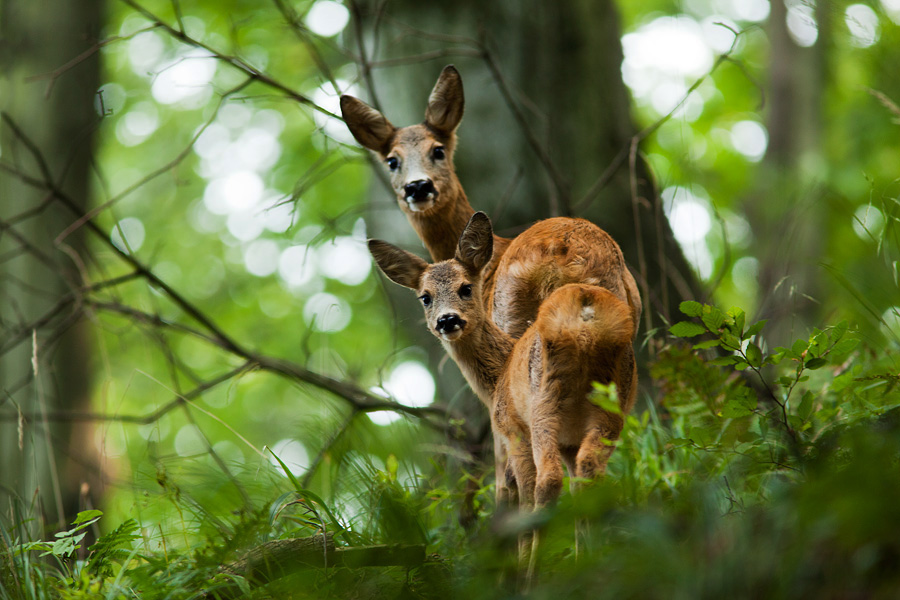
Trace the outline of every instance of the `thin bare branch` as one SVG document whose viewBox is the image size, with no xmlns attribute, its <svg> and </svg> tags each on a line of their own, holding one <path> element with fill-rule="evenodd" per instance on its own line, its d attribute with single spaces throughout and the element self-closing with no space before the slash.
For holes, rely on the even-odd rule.
<svg viewBox="0 0 900 600">
<path fill-rule="evenodd" d="M 253 80 L 278 91 L 286 96 L 323 114 L 337 119 L 341 119 L 340 115 L 335 114 L 314 102 L 309 98 L 292 89 L 257 69 L 239 57 L 225 54 L 173 27 L 134 0 L 120 0 L 131 7 L 164 31 L 181 42 L 207 51 L 211 56 L 243 72 Z"/>
</svg>

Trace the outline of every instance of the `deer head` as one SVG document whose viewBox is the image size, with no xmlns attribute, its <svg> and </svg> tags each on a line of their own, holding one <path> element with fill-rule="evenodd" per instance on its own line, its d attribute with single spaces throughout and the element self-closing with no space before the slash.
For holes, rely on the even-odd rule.
<svg viewBox="0 0 900 600">
<path fill-rule="evenodd" d="M 459 240 L 456 256 L 452 259 L 430 265 L 419 257 L 381 240 L 370 240 L 368 244 L 370 251 L 379 267 L 387 277 L 396 283 L 414 290 L 423 306 L 429 330 L 443 341 L 451 342 L 459 340 L 484 322 L 486 318 L 482 298 L 482 270 L 489 262 L 493 253 L 493 238 L 490 220 L 482 211 L 472 216 Z"/>
<path fill-rule="evenodd" d="M 451 64 L 444 68 L 430 95 L 425 113 L 425 122 L 397 129 L 383 114 L 354 97 L 343 95 L 340 102 L 342 114 L 352 134 L 361 145 L 373 151 L 380 157 L 389 173 L 391 182 L 401 208 L 406 213 L 428 213 L 455 199 L 463 191 L 454 171 L 452 159 L 455 142 L 455 132 L 462 118 L 464 109 L 464 97 L 461 77 Z"/>
</svg>

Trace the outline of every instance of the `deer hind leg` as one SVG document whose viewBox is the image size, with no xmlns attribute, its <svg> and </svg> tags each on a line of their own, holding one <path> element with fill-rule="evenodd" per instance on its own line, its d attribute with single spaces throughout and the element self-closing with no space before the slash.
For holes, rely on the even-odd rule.
<svg viewBox="0 0 900 600">
<path fill-rule="evenodd" d="M 508 465 L 511 472 L 508 477 L 513 480 L 517 490 L 520 514 L 527 514 L 533 511 L 534 499 L 535 479 L 536 471 L 532 456 L 531 447 L 527 439 L 519 436 L 514 436 L 508 443 Z M 527 533 L 519 534 L 519 547 L 518 552 L 520 565 L 527 564 L 529 560 L 529 553 L 531 546 L 531 538 Z"/>
<path fill-rule="evenodd" d="M 612 442 L 618 440 L 623 424 L 623 419 L 618 415 L 605 414 L 601 422 L 590 428 L 583 439 L 576 457 L 576 475 L 582 479 L 591 480 L 602 476 L 605 472 L 607 463 L 614 449 Z"/>
<path fill-rule="evenodd" d="M 536 507 L 543 508 L 555 502 L 561 492 L 564 475 L 562 467 L 562 458 L 558 443 L 559 438 L 560 420 L 558 412 L 555 408 L 556 402 L 544 402 L 537 404 L 532 416 L 531 425 L 532 449 L 536 471 L 535 494 L 534 500 Z"/>
<path fill-rule="evenodd" d="M 539 509 L 554 503 L 561 492 L 564 476 L 558 442 L 559 432 L 559 416 L 552 403 L 537 403 L 538 408 L 532 415 L 531 426 L 532 446 L 536 475 L 534 498 L 535 507 Z M 533 533 L 533 538 L 527 578 L 529 583 L 533 580 L 537 565 L 537 554 L 540 541 L 540 531 L 536 529 Z"/>
<path fill-rule="evenodd" d="M 495 431 L 493 435 L 494 441 L 496 491 L 495 495 L 498 511 L 503 514 L 517 507 L 519 503 L 518 487 L 513 468 L 502 436 Z"/>
<path fill-rule="evenodd" d="M 576 473 L 576 462 L 577 454 L 580 449 L 580 446 L 564 446 L 560 448 L 563 463 L 570 478 L 569 487 L 570 492 L 574 497 L 582 487 L 582 483 L 580 482 Z M 580 558 L 584 551 L 584 545 L 587 538 L 585 532 L 588 532 L 589 524 L 586 520 L 576 517 L 574 524 L 575 538 L 575 551 L 576 561 Z"/>
<path fill-rule="evenodd" d="M 622 426 L 622 419 L 617 415 L 605 415 L 604 422 L 591 428 L 583 439 L 575 460 L 575 475 L 580 480 L 577 484 L 579 488 L 585 485 L 585 481 L 594 480 L 604 475 L 608 461 L 614 449 L 611 443 L 618 439 Z M 590 546 L 591 533 L 589 520 L 585 519 L 576 519 L 576 559 Z"/>
</svg>

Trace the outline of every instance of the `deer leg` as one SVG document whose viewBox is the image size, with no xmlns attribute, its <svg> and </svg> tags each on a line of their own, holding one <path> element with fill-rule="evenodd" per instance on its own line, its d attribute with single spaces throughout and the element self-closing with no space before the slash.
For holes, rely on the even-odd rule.
<svg viewBox="0 0 900 600">
<path fill-rule="evenodd" d="M 530 513 L 533 509 L 534 499 L 535 477 L 536 473 L 530 445 L 527 440 L 518 435 L 509 441 L 508 461 L 517 486 L 520 514 Z M 519 537 L 519 564 L 529 564 L 529 552 L 532 542 L 528 533 L 521 533 Z"/>
<path fill-rule="evenodd" d="M 536 473 L 534 497 L 534 502 L 536 509 L 547 507 L 555 502 L 561 491 L 564 475 L 562 467 L 562 460 L 558 444 L 559 418 L 555 410 L 541 410 L 532 415 L 532 448 Z M 533 538 L 527 578 L 529 584 L 533 579 L 536 569 L 537 553 L 540 542 L 540 532 L 536 529 L 533 534 Z M 547 407 L 546 403 L 540 406 Z"/>
<path fill-rule="evenodd" d="M 575 473 L 579 480 L 578 487 L 582 489 L 585 480 L 594 480 L 604 475 L 608 461 L 614 449 L 610 442 L 617 440 L 622 428 L 622 419 L 616 415 L 607 415 L 603 423 L 591 428 L 583 440 L 575 460 Z M 576 558 L 580 557 L 583 549 L 589 547 L 590 533 L 590 522 L 586 519 L 577 519 L 576 524 Z"/>
<path fill-rule="evenodd" d="M 502 436 L 495 432 L 493 433 L 494 442 L 496 492 L 495 496 L 498 512 L 502 514 L 508 512 L 512 507 L 517 507 L 519 503 L 518 494 L 518 487 L 513 468 L 507 454 L 507 449 Z"/>
<path fill-rule="evenodd" d="M 581 489 L 582 485 L 578 478 L 576 467 L 577 454 L 580 448 L 579 446 L 565 446 L 560 449 L 563 462 L 570 479 L 569 491 L 574 496 Z M 584 549 L 584 533 L 587 529 L 589 525 L 585 519 L 580 519 L 576 517 L 574 524 L 575 538 L 575 554 L 577 561 Z"/>
<path fill-rule="evenodd" d="M 582 442 L 576 457 L 576 475 L 581 479 L 591 480 L 602 476 L 605 472 L 607 463 L 614 449 L 614 445 L 609 443 L 617 440 L 623 426 L 623 420 L 620 416 L 605 414 L 602 422 L 589 429 Z"/>
<path fill-rule="evenodd" d="M 558 444 L 559 418 L 554 414 L 546 414 L 532 420 L 532 445 L 536 475 L 534 503 L 537 508 L 543 508 L 555 502 L 561 492 L 564 475 L 562 467 L 562 459 Z"/>
</svg>

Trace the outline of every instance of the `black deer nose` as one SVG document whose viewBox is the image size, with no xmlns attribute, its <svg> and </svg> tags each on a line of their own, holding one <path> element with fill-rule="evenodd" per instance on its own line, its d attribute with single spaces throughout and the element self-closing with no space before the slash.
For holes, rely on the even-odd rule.
<svg viewBox="0 0 900 600">
<path fill-rule="evenodd" d="M 463 328 L 466 322 L 457 315 L 453 313 L 449 313 L 438 318 L 436 325 L 436 330 L 440 333 L 448 333 Z"/>
<path fill-rule="evenodd" d="M 422 201 L 429 199 L 430 196 L 435 194 L 435 189 L 432 181 L 427 179 L 423 180 L 418 180 L 407 183 L 404 187 L 407 200 Z"/>
</svg>

